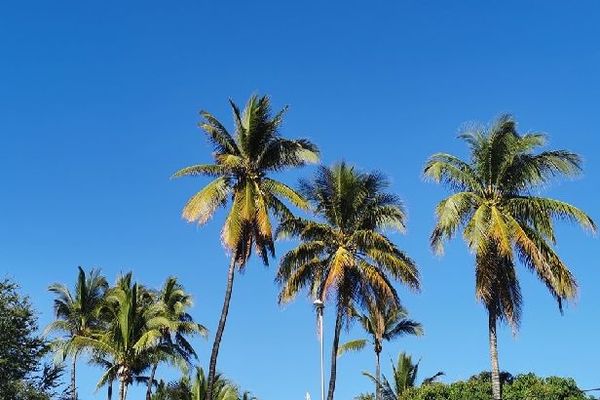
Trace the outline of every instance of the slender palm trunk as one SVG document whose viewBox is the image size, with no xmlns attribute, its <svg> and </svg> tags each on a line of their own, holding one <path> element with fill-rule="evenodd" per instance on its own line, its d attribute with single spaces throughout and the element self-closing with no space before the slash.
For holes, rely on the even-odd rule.
<svg viewBox="0 0 600 400">
<path fill-rule="evenodd" d="M 375 352 L 376 354 L 376 370 L 375 375 L 376 379 L 375 390 L 375 398 L 376 400 L 380 400 L 380 391 L 381 393 L 380 386 L 381 377 L 380 356 L 380 352 L 376 350 Z"/>
<path fill-rule="evenodd" d="M 158 363 L 155 363 L 152 368 L 151 373 L 149 379 L 147 383 L 146 398 L 146 400 L 151 400 L 152 390 L 152 386 L 155 378 L 156 370 L 157 372 Z"/>
<path fill-rule="evenodd" d="M 113 381 L 112 380 L 108 383 L 107 390 L 107 400 L 112 400 L 112 396 L 113 388 L 112 383 L 113 385 Z"/>
<path fill-rule="evenodd" d="M 500 373 L 498 357 L 497 344 L 497 320 L 495 316 L 490 311 L 489 316 L 489 344 L 490 348 L 491 368 L 492 366 L 491 374 L 492 386 L 493 400 L 502 400 L 501 390 Z"/>
<path fill-rule="evenodd" d="M 216 333 L 212 349 L 209 368 L 207 395 L 206 400 L 212 400 L 212 393 L 216 372 L 217 361 L 219 349 L 227 318 L 233 287 L 235 273 L 236 259 L 235 254 L 233 254 L 230 262 L 227 279 L 227 283 L 224 301 L 220 319 Z"/>
<path fill-rule="evenodd" d="M 119 400 L 125 400 L 126 398 L 126 384 L 124 380 L 120 380 L 119 395 Z"/>
<path fill-rule="evenodd" d="M 77 400 L 77 396 L 76 377 L 76 373 L 77 355 L 77 351 L 73 356 L 72 366 L 71 373 L 71 399 L 73 400 Z"/>
<path fill-rule="evenodd" d="M 342 323 L 343 309 L 341 305 L 338 305 L 338 308 L 336 320 L 334 337 L 332 349 L 330 378 L 329 382 L 329 386 L 327 400 L 333 400 L 336 382 L 337 364 L 339 341 L 340 335 L 342 327 Z"/>
</svg>

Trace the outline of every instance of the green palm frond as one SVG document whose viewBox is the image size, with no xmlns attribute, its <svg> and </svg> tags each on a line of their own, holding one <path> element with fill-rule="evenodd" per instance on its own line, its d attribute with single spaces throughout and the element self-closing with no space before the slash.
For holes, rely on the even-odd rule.
<svg viewBox="0 0 600 400">
<path fill-rule="evenodd" d="M 227 198 L 231 191 L 227 177 L 220 177 L 207 184 L 202 190 L 189 199 L 183 210 L 183 218 L 190 222 L 198 221 L 198 224 L 205 224 L 213 215 L 217 208 L 221 206 L 226 202 Z"/>
<path fill-rule="evenodd" d="M 338 356 L 342 356 L 344 354 L 348 352 L 355 352 L 363 350 L 367 345 L 368 343 L 369 342 L 365 339 L 357 339 L 346 342 L 339 347 L 338 352 Z"/>
<path fill-rule="evenodd" d="M 230 170 L 222 165 L 206 164 L 198 164 L 181 169 L 173 174 L 171 178 L 177 178 L 187 176 L 206 176 L 217 177 L 229 174 Z"/>
</svg>

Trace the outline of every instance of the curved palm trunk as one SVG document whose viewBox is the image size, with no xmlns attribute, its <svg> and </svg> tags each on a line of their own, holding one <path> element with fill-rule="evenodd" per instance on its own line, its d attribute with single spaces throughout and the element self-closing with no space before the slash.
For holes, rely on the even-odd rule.
<svg viewBox="0 0 600 400">
<path fill-rule="evenodd" d="M 152 387 L 155 377 L 158 365 L 158 363 L 155 363 L 152 368 L 152 370 L 149 379 L 147 383 L 146 398 L 146 400 L 151 400 L 152 391 Z"/>
<path fill-rule="evenodd" d="M 332 349 L 330 378 L 327 400 L 333 400 L 336 382 L 337 354 L 338 353 L 339 341 L 342 325 L 342 317 L 343 313 L 342 308 L 339 304 L 338 308 L 336 320 L 334 337 Z"/>
<path fill-rule="evenodd" d="M 71 399 L 73 400 L 77 400 L 77 396 L 76 377 L 76 371 L 77 355 L 77 351 L 73 356 L 72 366 L 71 373 Z"/>
<path fill-rule="evenodd" d="M 376 379 L 375 390 L 375 398 L 376 400 L 380 400 L 380 394 L 381 390 L 380 389 L 381 376 L 380 357 L 380 351 L 375 350 L 376 356 L 376 368 L 375 375 Z"/>
<path fill-rule="evenodd" d="M 212 393 L 216 372 L 216 367 L 219 349 L 227 318 L 232 292 L 235 273 L 235 255 L 232 255 L 228 271 L 227 282 L 224 301 L 220 319 L 216 333 L 212 349 L 209 368 L 207 394 L 206 400 L 212 400 Z"/>
<path fill-rule="evenodd" d="M 502 400 L 501 390 L 500 373 L 498 357 L 497 344 L 497 319 L 490 311 L 489 316 L 489 341 L 491 364 L 492 369 L 491 373 L 493 400 Z"/>
</svg>

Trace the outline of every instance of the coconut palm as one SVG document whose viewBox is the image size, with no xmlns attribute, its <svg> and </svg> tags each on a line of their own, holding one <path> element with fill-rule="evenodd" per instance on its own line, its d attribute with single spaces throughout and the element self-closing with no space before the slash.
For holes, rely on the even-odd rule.
<svg viewBox="0 0 600 400">
<path fill-rule="evenodd" d="M 196 367 L 192 376 L 183 376 L 180 380 L 166 384 L 165 383 L 159 384 L 159 388 L 152 398 L 152 400 L 207 400 L 208 381 L 203 369 L 200 367 Z M 213 386 L 213 395 L 215 400 L 240 400 L 241 398 L 237 387 L 227 379 L 220 374 L 216 374 Z"/>
<path fill-rule="evenodd" d="M 557 301 L 561 312 L 563 302 L 574 298 L 577 292 L 577 283 L 567 265 L 559 258 L 554 248 L 556 241 L 553 221 L 561 219 L 577 223 L 588 230 L 595 231 L 596 227 L 591 218 L 581 210 L 563 201 L 534 195 L 535 191 L 555 177 L 578 175 L 581 171 L 581 161 L 578 155 L 565 150 L 537 151 L 546 143 L 546 135 L 539 133 L 518 134 L 515 120 L 506 114 L 497 120 L 488 128 L 469 128 L 459 136 L 469 145 L 470 159 L 465 161 L 451 154 L 437 153 L 430 158 L 424 169 L 425 176 L 439 183 L 446 183 L 454 193 L 440 202 L 436 208 L 437 222 L 431 237 L 431 245 L 438 253 L 442 253 L 444 241 L 453 238 L 458 230 L 463 226 L 463 236 L 470 250 L 475 254 L 476 296 L 484 305 L 488 313 L 489 340 L 494 400 L 502 399 L 497 348 L 497 321 L 508 322 L 515 331 L 520 323 L 522 299 L 516 272 L 517 260 L 537 275 Z"/>
<path fill-rule="evenodd" d="M 204 120 L 200 125 L 214 146 L 215 164 L 200 164 L 184 168 L 175 173 L 174 177 L 204 175 L 214 179 L 188 200 L 183 210 L 183 217 L 190 222 L 206 223 L 220 206 L 225 206 L 230 198 L 231 205 L 222 230 L 222 242 L 231 256 L 228 271 L 224 302 L 211 353 L 208 378 L 209 386 L 209 400 L 211 400 L 210 391 L 216 372 L 218 354 L 227 318 L 236 268 L 242 270 L 248 261 L 253 246 L 266 266 L 269 256 L 274 256 L 274 245 L 270 212 L 280 217 L 289 217 L 291 213 L 281 199 L 286 199 L 296 206 L 306 208 L 306 202 L 296 191 L 282 183 L 269 177 L 271 173 L 318 161 L 317 147 L 307 140 L 287 140 L 280 135 L 280 129 L 286 108 L 272 116 L 269 97 L 252 96 L 242 111 L 230 100 L 236 133 L 232 136 L 221 123 L 208 112 L 200 112 Z"/>
<path fill-rule="evenodd" d="M 390 341 L 402 336 L 409 335 L 421 336 L 424 332 L 421 324 L 407 318 L 408 314 L 406 310 L 402 307 L 391 307 L 385 304 L 379 304 L 375 301 L 368 301 L 366 305 L 367 312 L 363 314 L 356 310 L 352 310 L 352 317 L 359 322 L 362 327 L 369 336 L 369 339 L 360 339 L 352 340 L 340 346 L 338 353 L 340 355 L 348 351 L 358 351 L 364 349 L 368 344 L 372 344 L 376 357 L 375 381 L 376 387 L 375 391 L 376 399 L 380 400 L 378 383 L 381 379 L 380 355 L 383 349 L 383 341 Z"/>
<path fill-rule="evenodd" d="M 331 358 L 331 368 L 327 400 L 333 400 L 336 380 L 336 362 L 342 326 L 350 321 L 352 305 L 362 306 L 376 300 L 392 307 L 399 307 L 398 295 L 391 283 L 392 278 L 400 280 L 415 289 L 419 289 L 419 279 L 416 264 L 382 232 L 386 228 L 404 231 L 406 216 L 398 197 L 384 191 L 388 186 L 387 180 L 379 173 L 361 173 L 343 162 L 331 168 L 321 166 L 312 182 L 301 182 L 301 192 L 310 202 L 318 220 L 314 221 L 301 218 L 290 218 L 280 225 L 279 234 L 283 236 L 290 235 L 300 238 L 301 243 L 281 259 L 276 279 L 282 286 L 280 302 L 291 301 L 301 290 L 308 289 L 310 295 L 324 301 L 333 297 L 336 307 L 336 319 Z"/>
<path fill-rule="evenodd" d="M 106 324 L 106 328 L 89 337 L 85 336 L 78 336 L 73 339 L 76 347 L 90 349 L 94 352 L 95 358 L 105 360 L 106 369 L 98 385 L 102 386 L 105 382 L 110 382 L 116 378 L 119 382 L 119 400 L 126 400 L 128 387 L 141 372 L 147 370 L 156 358 L 158 351 L 174 358 L 175 354 L 169 346 L 160 346 L 164 327 L 171 327 L 172 322 L 165 316 L 162 305 L 154 300 L 151 293 L 142 286 L 133 282 L 131 272 L 119 279 L 116 286 L 110 289 L 99 312 Z"/>
<path fill-rule="evenodd" d="M 391 362 L 392 368 L 393 385 L 385 377 L 381 380 L 367 373 L 364 374 L 377 384 L 380 398 L 383 400 L 400 400 L 405 391 L 409 389 L 417 386 L 417 380 L 420 361 L 414 364 L 411 356 L 403 352 L 398 355 L 396 363 Z M 425 385 L 432 383 L 445 374 L 442 372 L 437 372 L 434 376 L 424 379 L 422 384 Z"/>
<path fill-rule="evenodd" d="M 166 326 L 162 328 L 161 345 L 171 347 L 178 356 L 173 361 L 179 361 L 189 364 L 192 358 L 197 358 L 196 353 L 189 341 L 187 337 L 197 335 L 206 336 L 207 332 L 206 327 L 194 322 L 192 316 L 188 313 L 188 309 L 192 306 L 192 297 L 187 293 L 175 277 L 168 277 L 162 288 L 156 295 L 156 299 L 163 308 L 164 315 L 170 322 L 170 326 Z M 152 387 L 155 383 L 155 376 L 160 360 L 158 358 L 154 363 L 147 381 L 146 399 L 151 400 Z"/>
<path fill-rule="evenodd" d="M 67 353 L 72 354 L 71 378 L 71 395 L 73 400 L 77 400 L 76 369 L 78 353 L 77 349 L 69 349 L 73 344 L 73 338 L 80 336 L 90 336 L 93 331 L 98 328 L 100 322 L 97 317 L 97 311 L 102 303 L 108 284 L 105 278 L 98 269 L 92 269 L 87 275 L 82 267 L 78 267 L 78 276 L 73 293 L 65 284 L 55 283 L 49 286 L 48 290 L 56 296 L 54 300 L 54 311 L 56 319 L 46 329 L 46 334 L 58 332 L 62 337 L 53 342 L 53 347 L 56 352 L 57 361 L 63 361 Z"/>
</svg>

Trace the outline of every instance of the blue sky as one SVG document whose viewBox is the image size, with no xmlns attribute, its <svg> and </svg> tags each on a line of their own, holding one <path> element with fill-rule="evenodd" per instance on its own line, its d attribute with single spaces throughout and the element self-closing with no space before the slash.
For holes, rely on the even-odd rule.
<svg viewBox="0 0 600 400">
<path fill-rule="evenodd" d="M 586 172 L 580 179 L 556 183 L 543 192 L 572 202 L 600 219 L 597 192 L 600 181 L 598 122 L 600 52 L 597 2 L 521 1 L 343 1 L 309 1 L 45 2 L 24 0 L 0 5 L 0 181 L 0 273 L 18 280 L 39 311 L 42 326 L 51 320 L 51 298 L 45 288 L 54 281 L 74 282 L 77 265 L 101 267 L 112 281 L 120 271 L 132 270 L 141 282 L 157 287 L 170 273 L 178 276 L 195 296 L 194 317 L 214 330 L 222 298 L 227 260 L 219 241 L 222 213 L 204 228 L 189 225 L 180 219 L 180 209 L 188 197 L 204 183 L 203 179 L 171 181 L 168 176 L 181 166 L 210 160 L 210 149 L 197 125 L 199 109 L 207 109 L 229 124 L 228 97 L 242 104 L 251 93 L 270 93 L 276 106 L 291 105 L 284 131 L 290 137 L 307 136 L 320 145 L 326 165 L 344 159 L 364 169 L 379 169 L 391 177 L 393 190 L 404 198 L 410 213 L 409 234 L 393 238 L 419 262 L 424 290 L 418 295 L 398 288 L 412 317 L 424 323 L 426 337 L 401 339 L 384 347 L 384 373 L 389 373 L 388 359 L 405 350 L 422 360 L 423 377 L 443 369 L 447 381 L 466 378 L 488 367 L 486 316 L 475 300 L 473 262 L 462 241 L 451 242 L 444 257 L 433 256 L 427 241 L 433 222 L 433 207 L 446 191 L 422 180 L 421 167 L 431 153 L 443 151 L 466 155 L 455 134 L 466 121 L 488 121 L 502 112 L 514 113 L 522 131 L 548 131 L 552 147 L 569 149 L 583 154 Z M 237 282 L 219 367 L 233 379 L 265 400 L 302 399 L 306 392 L 318 395 L 318 351 L 313 311 L 305 297 L 285 307 L 277 306 L 273 267 L 265 269 L 254 259 Z M 574 227 L 560 225 L 559 250 L 580 281 L 580 297 L 561 317 L 543 286 L 525 269 L 519 270 L 524 292 L 524 320 L 518 336 L 503 328 L 500 339 L 500 366 L 509 371 L 574 376 L 582 387 L 597 387 L 599 277 L 596 239 Z M 339 360 L 338 398 L 347 399 L 372 387 L 360 371 L 372 369 L 373 355 L 367 351 Z M 82 399 L 104 398 L 92 390 L 100 371 L 83 366 L 79 382 Z M 313 167 L 280 176 L 290 184 L 313 172 Z M 209 342 L 196 342 L 202 363 L 207 364 Z M 327 314 L 326 339 L 331 339 L 332 317 Z M 279 243 L 278 255 L 292 243 Z M 345 337 L 358 337 L 356 328 Z M 135 389 L 129 398 L 142 398 Z"/>
</svg>

